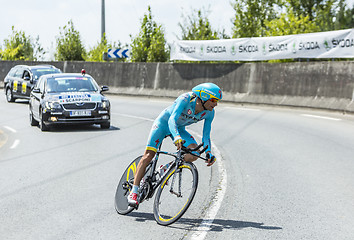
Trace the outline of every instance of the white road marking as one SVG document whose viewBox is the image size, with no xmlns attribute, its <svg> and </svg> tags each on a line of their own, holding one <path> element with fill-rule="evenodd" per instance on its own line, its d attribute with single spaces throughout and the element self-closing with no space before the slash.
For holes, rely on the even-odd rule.
<svg viewBox="0 0 354 240">
<path fill-rule="evenodd" d="M 341 121 L 342 119 L 327 117 L 315 115 L 305 114 L 301 114 L 301 116 L 309 117 L 314 118 L 324 119 L 329 120 L 337 121 Z"/>
<path fill-rule="evenodd" d="M 18 132 L 14 129 L 10 127 L 6 126 L 3 127 L 14 133 Z"/>
<path fill-rule="evenodd" d="M 191 239 L 194 240 L 203 240 L 206 236 L 211 227 L 211 225 L 215 219 L 224 197 L 226 192 L 227 184 L 227 175 L 226 170 L 224 166 L 221 154 L 217 147 L 213 147 L 213 152 L 217 160 L 216 161 L 218 168 L 219 176 L 219 184 L 216 190 L 216 192 L 213 198 L 206 214 L 201 224 L 197 227 L 192 230 L 192 234 Z M 197 135 L 201 138 L 201 136 L 193 131 L 193 134 Z M 212 146 L 216 145 L 212 142 Z"/>
<path fill-rule="evenodd" d="M 164 100 L 149 100 L 149 102 L 156 103 L 168 103 L 172 104 L 173 102 L 174 101 Z"/>
<path fill-rule="evenodd" d="M 0 148 L 6 143 L 8 138 L 6 134 L 0 129 Z"/>
<path fill-rule="evenodd" d="M 191 239 L 194 240 L 203 240 L 206 236 L 211 227 L 211 225 L 214 221 L 223 200 L 224 196 L 226 192 L 227 182 L 227 175 L 226 170 L 223 163 L 222 157 L 220 152 L 213 142 L 211 142 L 213 149 L 214 154 L 217 160 L 216 162 L 218 167 L 219 177 L 220 175 L 219 184 L 217 188 L 216 192 L 211 202 L 212 202 L 201 224 L 197 227 L 192 230 L 192 234 Z M 154 119 L 150 119 L 148 118 L 131 115 L 123 114 L 115 114 L 117 115 L 150 121 L 154 121 Z M 200 138 L 202 138 L 202 136 L 195 132 L 189 129 L 189 131 L 196 135 Z"/>
<path fill-rule="evenodd" d="M 20 142 L 20 140 L 16 139 L 10 148 L 11 149 L 15 149 L 18 145 Z"/>
<path fill-rule="evenodd" d="M 150 121 L 154 121 L 154 119 L 150 119 L 148 118 L 142 117 L 131 115 L 125 114 L 113 113 L 111 114 L 116 115 L 126 117 L 138 119 Z"/>
<path fill-rule="evenodd" d="M 247 111 L 260 111 L 260 109 L 247 108 L 233 107 L 223 107 L 226 109 L 242 110 Z"/>
</svg>

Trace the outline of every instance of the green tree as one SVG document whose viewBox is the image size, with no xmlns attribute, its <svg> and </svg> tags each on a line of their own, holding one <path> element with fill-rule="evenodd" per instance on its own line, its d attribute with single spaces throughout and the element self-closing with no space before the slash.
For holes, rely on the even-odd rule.
<svg viewBox="0 0 354 240">
<path fill-rule="evenodd" d="M 118 40 L 118 43 L 114 42 L 115 43 L 108 43 L 108 42 L 105 35 L 104 37 L 102 37 L 101 41 L 96 44 L 98 45 L 96 45 L 90 49 L 85 58 L 85 61 L 100 62 L 106 61 L 103 58 L 103 53 L 107 53 L 108 51 L 108 49 L 113 49 L 128 48 L 128 45 L 123 46 Z M 126 60 L 126 58 L 120 58 L 122 59 L 117 59 L 117 61 L 121 62 L 125 62 Z"/>
<path fill-rule="evenodd" d="M 35 42 L 33 46 L 34 50 L 34 60 L 42 60 L 44 59 L 44 55 L 46 54 L 45 50 L 44 50 L 39 41 L 39 36 L 37 36 L 37 39 L 36 37 Z"/>
<path fill-rule="evenodd" d="M 4 40 L 4 50 L 0 49 L 0 59 L 5 60 L 37 60 L 43 57 L 44 51 L 39 42 L 39 37 L 36 38 L 36 42 L 33 42 L 32 37 L 28 36 L 22 31 L 16 31 L 13 25 L 12 28 L 12 33 L 9 38 Z"/>
<path fill-rule="evenodd" d="M 338 6 L 339 9 L 336 15 L 335 28 L 335 30 L 346 29 L 353 28 L 354 26 L 354 4 L 351 9 L 346 6 L 345 0 L 340 0 Z"/>
<path fill-rule="evenodd" d="M 323 1 L 322 6 L 321 4 L 315 12 L 316 14 L 315 20 L 314 18 L 315 23 L 319 26 L 321 32 L 322 31 L 330 31 L 335 30 L 335 23 L 336 13 L 338 10 L 338 0 L 326 0 L 328 1 Z"/>
<path fill-rule="evenodd" d="M 308 17 L 310 22 L 315 22 L 318 27 L 319 27 L 319 31 L 327 31 L 334 30 L 334 25 L 335 17 L 339 0 L 286 0 L 287 4 L 292 10 L 295 16 L 299 18 Z"/>
<path fill-rule="evenodd" d="M 344 28 L 354 28 L 354 3 L 353 6 L 345 11 L 347 12 L 345 13 L 347 26 Z"/>
<path fill-rule="evenodd" d="M 148 6 L 148 14 L 144 14 L 144 17 L 141 22 L 141 28 L 138 36 L 132 39 L 131 49 L 132 47 L 131 58 L 131 62 L 164 62 L 168 61 L 169 57 L 169 50 L 168 50 L 164 34 L 164 30 L 162 26 L 163 25 L 159 25 L 153 20 L 150 6 Z"/>
<path fill-rule="evenodd" d="M 315 32 L 319 31 L 319 27 L 313 22 L 309 20 L 309 16 L 295 16 L 292 10 L 290 9 L 289 8 L 287 13 L 282 13 L 279 17 L 274 19 L 270 21 L 266 20 L 265 23 L 266 29 L 264 33 L 265 36 L 278 36 L 296 34 L 308 33 Z"/>
<path fill-rule="evenodd" d="M 107 39 L 103 36 L 101 41 L 96 44 L 98 45 L 96 45 L 90 49 L 85 58 L 85 61 L 97 62 L 101 62 L 104 61 L 103 58 L 103 53 L 108 51 Z"/>
<path fill-rule="evenodd" d="M 235 0 L 233 7 L 236 12 L 234 20 L 233 37 L 237 38 L 244 37 L 275 36 L 280 35 L 305 33 L 323 31 L 329 31 L 339 29 L 349 28 L 353 26 L 353 14 L 350 9 L 346 9 L 345 0 L 259 0 Z"/>
<path fill-rule="evenodd" d="M 67 25 L 66 25 L 62 28 L 60 28 L 60 35 L 56 40 L 57 45 L 56 48 L 55 59 L 59 61 L 72 61 L 74 60 L 81 61 L 85 59 L 86 52 L 81 40 L 80 34 L 76 29 L 75 31 L 74 25 L 72 20 L 70 20 Z"/>
<path fill-rule="evenodd" d="M 219 35 L 217 31 L 212 30 L 210 22 L 208 18 L 208 12 L 204 9 L 200 10 L 192 10 L 192 14 L 186 17 L 187 16 L 182 15 L 183 21 L 184 22 L 178 24 L 181 29 L 182 33 L 182 40 L 212 40 L 219 39 L 218 35 Z M 224 31 L 220 34 L 221 38 L 227 38 L 224 32 L 226 31 Z"/>
<path fill-rule="evenodd" d="M 278 8 L 283 5 L 283 1 L 279 0 L 235 0 L 232 5 L 235 11 L 235 17 L 233 20 L 234 25 L 233 28 L 233 38 L 252 37 L 259 37 L 264 36 L 266 28 L 265 21 L 271 21 L 277 17 L 276 15 Z"/>
<path fill-rule="evenodd" d="M 164 31 L 161 25 L 154 28 L 154 31 L 151 40 L 150 45 L 148 49 L 147 62 L 164 62 L 168 61 L 169 57 L 169 51 L 166 47 L 166 42 L 164 34 Z"/>
</svg>

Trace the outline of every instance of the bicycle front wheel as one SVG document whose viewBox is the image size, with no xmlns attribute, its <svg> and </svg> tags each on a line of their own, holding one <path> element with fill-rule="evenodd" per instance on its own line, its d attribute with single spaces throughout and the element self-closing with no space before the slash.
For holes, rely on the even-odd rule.
<svg viewBox="0 0 354 240">
<path fill-rule="evenodd" d="M 174 165 L 169 171 L 159 187 L 155 197 L 154 206 L 154 217 L 158 224 L 163 225 L 169 225 L 173 223 L 179 219 L 186 211 L 192 202 L 196 192 L 198 183 L 198 173 L 196 168 L 194 164 L 189 162 L 185 162 L 176 170 Z"/>
<path fill-rule="evenodd" d="M 118 213 L 122 215 L 128 214 L 129 213 L 134 210 L 134 208 L 129 206 L 128 203 L 127 197 L 129 194 L 132 188 L 135 174 L 137 169 L 137 166 L 142 156 L 139 156 L 129 164 L 129 165 L 123 174 L 118 184 L 115 196 L 115 208 Z"/>
</svg>

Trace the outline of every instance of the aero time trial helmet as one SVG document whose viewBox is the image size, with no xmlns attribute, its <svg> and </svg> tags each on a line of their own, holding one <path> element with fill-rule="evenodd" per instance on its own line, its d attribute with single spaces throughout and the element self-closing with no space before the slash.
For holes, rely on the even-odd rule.
<svg viewBox="0 0 354 240">
<path fill-rule="evenodd" d="M 203 83 L 194 87 L 192 90 L 202 101 L 206 101 L 213 98 L 214 99 L 221 100 L 222 98 L 222 92 L 221 90 L 216 84 L 212 83 Z"/>
</svg>

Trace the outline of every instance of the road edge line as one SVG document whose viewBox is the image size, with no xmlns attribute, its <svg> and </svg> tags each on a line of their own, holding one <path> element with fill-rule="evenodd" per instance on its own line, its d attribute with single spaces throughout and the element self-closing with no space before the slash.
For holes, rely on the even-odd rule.
<svg viewBox="0 0 354 240">
<path fill-rule="evenodd" d="M 215 219 L 216 216 L 221 206 L 221 204 L 225 195 L 227 186 L 227 174 L 224 165 L 222 156 L 219 150 L 213 142 L 211 142 L 213 151 L 217 160 L 216 162 L 218 167 L 219 176 L 220 180 L 215 193 L 214 193 L 207 211 L 203 218 L 202 223 L 188 231 L 192 233 L 191 240 L 203 240 L 206 236 L 209 231 L 210 231 L 211 225 Z M 197 135 L 201 138 L 199 134 L 193 131 L 189 130 L 195 135 Z"/>
</svg>

